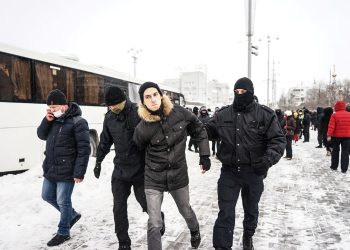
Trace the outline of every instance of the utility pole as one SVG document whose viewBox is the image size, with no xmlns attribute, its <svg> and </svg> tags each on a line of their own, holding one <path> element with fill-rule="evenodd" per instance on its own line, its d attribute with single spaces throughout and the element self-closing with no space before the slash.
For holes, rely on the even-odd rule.
<svg viewBox="0 0 350 250">
<path fill-rule="evenodd" d="M 255 1 L 253 0 L 246 0 L 246 21 L 247 29 L 246 34 L 248 38 L 248 78 L 252 79 L 251 78 L 251 54 L 253 54 L 257 55 L 257 52 L 253 52 L 252 49 L 253 48 L 252 44 L 253 28 L 253 4 L 255 10 Z M 256 49 L 255 46 L 254 49 Z"/>
<path fill-rule="evenodd" d="M 128 53 L 130 53 L 133 60 L 133 75 L 135 79 L 136 77 L 136 68 L 137 58 L 138 60 L 137 53 L 138 55 L 141 51 L 142 53 L 142 49 L 140 49 L 132 48 L 128 50 Z"/>
<path fill-rule="evenodd" d="M 270 48 L 271 38 L 268 34 L 267 39 L 268 49 L 267 66 L 267 96 L 266 103 L 267 101 L 267 106 L 270 106 L 270 96 L 269 98 L 270 94 Z M 279 38 L 277 37 L 274 39 L 278 40 Z"/>
</svg>

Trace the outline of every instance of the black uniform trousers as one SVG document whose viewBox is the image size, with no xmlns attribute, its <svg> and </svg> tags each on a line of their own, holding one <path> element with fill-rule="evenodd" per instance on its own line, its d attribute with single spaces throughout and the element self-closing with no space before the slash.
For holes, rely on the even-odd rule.
<svg viewBox="0 0 350 250">
<path fill-rule="evenodd" d="M 114 201 L 113 212 L 114 214 L 115 230 L 119 243 L 130 245 L 131 241 L 128 234 L 129 223 L 128 219 L 127 206 L 127 200 L 131 192 L 131 187 L 133 186 L 135 198 L 141 206 L 144 212 L 147 212 L 147 203 L 145 194 L 144 189 L 144 180 L 137 182 L 132 182 L 116 179 L 118 178 L 112 178 L 112 190 Z"/>
<path fill-rule="evenodd" d="M 244 218 L 243 223 L 244 233 L 253 236 L 258 222 L 259 209 L 258 204 L 264 188 L 263 176 L 259 176 L 252 172 L 236 172 L 234 169 L 226 167 L 222 167 L 220 177 L 218 183 L 218 200 L 219 210 L 218 217 L 214 225 L 213 238 L 213 244 L 214 248 L 231 249 L 233 241 L 233 236 L 235 224 L 235 208 L 241 190 L 242 201 L 244 212 Z"/>
</svg>

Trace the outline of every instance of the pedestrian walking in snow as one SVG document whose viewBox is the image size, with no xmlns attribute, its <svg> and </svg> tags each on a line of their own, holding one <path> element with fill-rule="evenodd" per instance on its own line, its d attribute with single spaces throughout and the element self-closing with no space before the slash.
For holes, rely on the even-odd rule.
<svg viewBox="0 0 350 250">
<path fill-rule="evenodd" d="M 40 139 L 46 141 L 45 158 L 43 164 L 44 178 L 42 190 L 42 198 L 60 212 L 60 220 L 57 233 L 47 244 L 49 246 L 57 246 L 70 239 L 70 228 L 82 217 L 72 206 L 71 197 L 75 183 L 79 183 L 83 181 L 89 159 L 90 151 L 90 146 L 89 129 L 87 121 L 81 117 L 82 112 L 79 106 L 75 102 L 68 103 L 66 97 L 62 91 L 55 89 L 50 92 L 47 98 L 48 109 L 45 117 L 37 129 L 37 134 Z"/>
<path fill-rule="evenodd" d="M 310 112 L 309 110 L 305 108 L 304 111 L 304 115 L 302 123 L 303 125 L 303 130 L 304 138 L 303 142 L 309 142 L 310 132 L 311 117 Z"/>
<path fill-rule="evenodd" d="M 324 115 L 320 123 L 320 132 L 322 135 L 323 140 L 323 144 L 326 148 L 327 156 L 329 156 L 331 155 L 332 147 L 331 142 L 327 141 L 327 137 L 328 127 L 331 116 L 333 113 L 333 109 L 332 107 L 328 107 L 324 109 Z"/>
<path fill-rule="evenodd" d="M 286 160 L 291 160 L 293 156 L 292 151 L 292 142 L 294 134 L 294 131 L 296 127 L 296 122 L 292 115 L 292 111 L 288 110 L 286 111 L 285 112 L 285 120 L 284 118 L 283 128 L 285 132 L 286 142 L 287 140 L 286 149 L 286 154 L 284 158 L 288 159 Z"/>
<path fill-rule="evenodd" d="M 144 212 L 147 212 L 147 204 L 144 189 L 144 159 L 145 155 L 143 150 L 140 151 L 136 145 L 132 140 L 135 128 L 140 120 L 137 111 L 137 105 L 129 100 L 122 89 L 116 86 L 112 86 L 106 89 L 105 98 L 105 102 L 109 110 L 105 116 L 103 124 L 103 129 L 100 136 L 100 142 L 97 149 L 96 162 L 94 170 L 94 174 L 96 178 L 100 178 L 101 164 L 105 157 L 110 151 L 111 146 L 114 145 L 115 152 L 114 163 L 114 169 L 112 175 L 113 210 L 115 226 L 115 232 L 119 242 L 119 250 L 127 250 L 131 249 L 131 240 L 128 233 L 129 224 L 128 217 L 127 201 L 133 187 L 135 197 Z"/>
<path fill-rule="evenodd" d="M 218 139 L 222 142 L 217 153 L 218 159 L 222 162 L 221 174 L 218 183 L 218 200 L 219 210 L 218 217 L 214 225 L 213 238 L 213 245 L 215 249 L 231 249 L 233 240 L 235 221 L 235 208 L 240 191 L 244 210 L 243 233 L 243 249 L 248 250 L 253 249 L 253 242 L 252 238 L 257 227 L 259 210 L 258 205 L 264 186 L 263 180 L 267 175 L 268 169 L 279 161 L 285 148 L 286 140 L 276 116 L 273 110 L 254 101 L 254 89 L 252 81 L 245 77 L 236 81 L 234 88 L 235 96 L 233 104 L 224 107 L 215 114 L 206 125 L 207 131 L 210 139 Z"/>
<path fill-rule="evenodd" d="M 317 113 L 315 126 L 317 127 L 317 140 L 319 145 L 315 147 L 318 148 L 322 148 L 322 135 L 319 128 L 320 126 L 321 121 L 324 115 L 323 110 L 323 108 L 321 107 L 317 107 Z"/>
<path fill-rule="evenodd" d="M 146 82 L 139 88 L 139 93 L 141 101 L 139 105 L 138 111 L 141 121 L 137 126 L 133 137 L 136 144 L 140 147 L 146 149 L 145 176 L 145 190 L 149 217 L 147 234 L 148 250 L 161 250 L 162 246 L 160 230 L 162 226 L 161 215 L 161 208 L 164 192 L 169 192 L 172 196 L 181 214 L 185 220 L 190 231 L 191 237 L 191 247 L 198 248 L 201 240 L 198 220 L 189 203 L 189 182 L 185 152 L 186 146 L 187 132 L 198 142 L 200 159 L 199 163 L 202 169 L 202 173 L 210 169 L 210 152 L 207 134 L 203 125 L 193 113 L 178 105 L 173 105 L 168 97 L 162 93 L 158 85 L 152 82 Z"/>
<path fill-rule="evenodd" d="M 190 138 L 188 145 L 188 150 L 190 151 L 194 151 L 192 150 L 192 146 L 193 144 L 196 153 L 198 153 L 198 145 L 196 141 L 191 137 Z M 195 114 L 198 118 L 199 112 L 199 110 L 197 106 L 194 106 L 193 110 L 193 114 Z"/>
<path fill-rule="evenodd" d="M 340 144 L 341 146 L 341 169 L 342 173 L 346 173 L 348 169 L 349 163 L 350 138 L 350 112 L 346 112 L 346 105 L 344 101 L 337 101 L 334 107 L 335 111 L 332 115 L 329 122 L 327 136 L 327 141 L 331 141 L 333 150 L 332 149 L 331 165 L 330 169 L 336 170 L 339 164 L 339 160 Z"/>
</svg>

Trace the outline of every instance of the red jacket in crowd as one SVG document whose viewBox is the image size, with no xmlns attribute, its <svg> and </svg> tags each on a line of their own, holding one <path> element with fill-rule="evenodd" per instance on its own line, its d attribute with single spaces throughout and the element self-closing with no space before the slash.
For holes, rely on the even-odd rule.
<svg viewBox="0 0 350 250">
<path fill-rule="evenodd" d="M 346 112 L 346 105 L 344 101 L 337 101 L 335 105 L 335 113 L 333 113 L 331 117 L 329 122 L 327 136 L 338 137 L 350 137 L 350 112 Z"/>
</svg>

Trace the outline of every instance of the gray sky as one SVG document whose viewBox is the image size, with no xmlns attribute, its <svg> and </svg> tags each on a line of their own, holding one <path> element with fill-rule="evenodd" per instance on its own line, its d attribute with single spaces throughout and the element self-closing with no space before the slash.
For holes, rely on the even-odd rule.
<svg viewBox="0 0 350 250">
<path fill-rule="evenodd" d="M 233 85 L 238 78 L 247 75 L 247 45 L 245 11 L 245 0 L 239 0 L 112 0 L 62 0 L 58 1 L 44 0 L 14 0 L 8 1 L 0 0 L 2 25 L 0 42 L 45 53 L 49 52 L 70 53 L 77 55 L 81 62 L 106 66 L 132 75 L 133 71 L 131 55 L 127 51 L 133 47 L 142 49 L 137 66 L 137 77 L 143 80 L 161 81 L 167 78 L 177 78 L 181 69 L 192 69 L 199 65 L 207 65 L 208 80 L 215 79 Z M 339 79 L 350 78 L 350 70 L 346 70 L 350 63 L 348 48 L 350 41 L 348 27 L 349 22 L 350 0 L 256 0 L 256 7 L 253 43 L 259 45 L 259 57 L 252 56 L 252 78 L 259 98 L 264 99 L 266 95 L 267 69 L 267 34 L 272 37 L 270 45 L 270 78 L 272 78 L 272 62 L 275 61 L 278 92 L 286 91 L 291 86 L 311 84 L 315 80 L 329 81 L 329 74 L 334 64 Z"/>
</svg>

